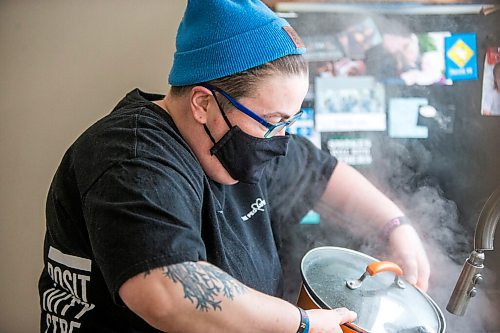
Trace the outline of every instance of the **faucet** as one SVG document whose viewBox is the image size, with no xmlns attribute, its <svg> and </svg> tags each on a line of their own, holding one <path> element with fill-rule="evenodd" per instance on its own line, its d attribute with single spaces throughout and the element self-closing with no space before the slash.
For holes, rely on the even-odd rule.
<svg viewBox="0 0 500 333">
<path fill-rule="evenodd" d="M 497 224 L 500 218 L 500 187 L 498 187 L 490 196 L 484 205 L 479 216 L 475 229 L 474 240 L 474 248 L 469 257 L 465 262 L 462 270 L 446 308 L 451 313 L 460 316 L 464 315 L 468 304 L 471 298 L 477 295 L 477 291 L 476 285 L 483 282 L 483 277 L 480 272 L 484 267 L 483 263 L 485 258 L 484 251 L 489 250 L 493 250 L 494 236 Z"/>
</svg>

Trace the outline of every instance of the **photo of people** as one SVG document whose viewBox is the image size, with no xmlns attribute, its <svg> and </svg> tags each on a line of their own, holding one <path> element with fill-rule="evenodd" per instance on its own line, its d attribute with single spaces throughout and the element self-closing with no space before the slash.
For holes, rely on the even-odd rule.
<svg viewBox="0 0 500 333">
<path fill-rule="evenodd" d="M 354 60 L 347 58 L 340 58 L 342 59 L 334 60 L 313 62 L 309 62 L 309 66 L 311 78 L 310 78 L 312 82 L 315 77 L 336 77 L 361 76 L 365 75 L 366 71 L 366 66 L 363 60 Z"/>
<path fill-rule="evenodd" d="M 449 32 L 438 32 L 416 33 L 410 30 L 402 24 L 394 21 L 383 23 L 382 43 L 366 51 L 365 61 L 368 75 L 372 75 L 385 84 L 395 84 L 411 86 L 416 85 L 426 86 L 435 84 L 444 85 L 449 85 L 453 82 L 445 77 L 444 37 L 451 35 Z"/>
<path fill-rule="evenodd" d="M 335 76 L 334 65 L 334 60 L 330 60 L 328 61 L 309 62 L 309 65 L 310 75 L 312 75 L 311 80 L 314 80 L 315 77 L 331 77 Z"/>
<path fill-rule="evenodd" d="M 366 71 L 366 66 L 364 61 L 360 60 L 354 60 L 347 58 L 342 58 L 334 63 L 334 69 L 336 76 L 361 76 L 365 75 Z"/>
<path fill-rule="evenodd" d="M 452 35 L 447 31 L 425 32 L 420 33 L 414 31 L 399 20 L 366 17 L 356 24 L 346 26 L 331 34 L 311 35 L 304 38 L 308 53 L 306 57 L 309 63 L 310 73 L 310 80 L 313 87 L 315 78 L 351 77 L 372 76 L 381 84 L 410 86 L 449 85 L 453 84 L 452 80 L 446 77 L 445 68 L 445 38 Z"/>
<path fill-rule="evenodd" d="M 364 77 L 317 77 L 315 81 L 315 94 L 316 126 L 319 131 L 382 131 L 386 129 L 385 99 L 385 91 L 383 85 L 375 81 L 373 77 L 362 76 Z"/>
<path fill-rule="evenodd" d="M 481 114 L 485 116 L 500 116 L 500 47 L 496 47 L 492 48 L 489 48 L 487 52 L 484 69 L 483 84 L 483 90 Z"/>
<path fill-rule="evenodd" d="M 444 37 L 451 35 L 449 32 L 430 32 L 426 33 L 413 35 L 418 43 L 415 47 L 418 51 L 417 55 L 415 56 L 416 60 L 413 67 L 401 73 L 400 76 L 406 85 L 414 85 L 451 84 L 452 82 L 445 77 Z"/>
<path fill-rule="evenodd" d="M 374 22 L 371 18 L 367 18 L 358 24 L 349 27 L 336 35 L 337 39 L 343 50 L 346 57 L 353 59 L 363 59 L 367 50 L 381 43 L 382 39 L 380 34 Z"/>
<path fill-rule="evenodd" d="M 349 89 L 327 90 L 325 93 L 324 103 L 323 107 L 319 109 L 319 112 L 328 113 L 357 113 L 364 112 L 368 113 L 372 112 L 376 112 L 378 108 L 378 104 L 376 100 L 372 98 L 372 93 L 371 89 L 368 88 L 364 89 Z"/>
</svg>

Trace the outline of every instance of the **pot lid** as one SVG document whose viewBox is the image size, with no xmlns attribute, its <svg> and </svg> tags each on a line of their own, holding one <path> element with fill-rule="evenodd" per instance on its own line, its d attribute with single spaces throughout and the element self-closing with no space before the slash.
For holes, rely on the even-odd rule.
<svg viewBox="0 0 500 333">
<path fill-rule="evenodd" d="M 443 314 L 429 296 L 400 277 L 402 271 L 396 264 L 389 262 L 382 262 L 374 258 L 359 252 L 343 248 L 333 247 L 319 247 L 308 252 L 302 259 L 301 270 L 305 288 L 310 296 L 320 308 L 332 308 L 345 307 L 357 313 L 358 317 L 353 323 L 358 327 L 373 333 L 420 333 L 445 332 L 445 322 Z"/>
</svg>

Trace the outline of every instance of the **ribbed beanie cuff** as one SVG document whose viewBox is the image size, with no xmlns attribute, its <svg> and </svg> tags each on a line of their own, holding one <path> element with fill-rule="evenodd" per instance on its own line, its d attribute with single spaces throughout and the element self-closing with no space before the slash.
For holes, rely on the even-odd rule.
<svg viewBox="0 0 500 333">
<path fill-rule="evenodd" d="M 298 36 L 285 19 L 277 17 L 274 13 L 259 1 L 201 0 L 190 0 L 177 34 L 177 50 L 174 56 L 174 62 L 169 77 L 169 84 L 176 86 L 189 85 L 208 81 L 240 72 L 263 64 L 287 55 L 305 53 L 305 48 Z M 217 10 L 224 17 L 215 17 L 209 14 L 205 16 L 211 22 L 203 22 L 203 15 L 196 15 L 195 21 L 187 16 L 200 9 L 195 6 L 203 6 L 207 12 L 211 10 L 211 6 L 226 6 L 225 11 Z M 232 15 L 231 11 L 234 7 L 239 10 Z M 233 26 L 230 20 L 236 20 Z M 218 22 L 226 22 L 222 25 Z"/>
</svg>

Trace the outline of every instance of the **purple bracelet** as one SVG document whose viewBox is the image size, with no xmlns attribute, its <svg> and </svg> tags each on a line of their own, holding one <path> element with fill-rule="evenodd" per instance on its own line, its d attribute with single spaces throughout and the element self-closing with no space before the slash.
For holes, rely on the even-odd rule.
<svg viewBox="0 0 500 333">
<path fill-rule="evenodd" d="M 385 224 L 382 228 L 380 232 L 381 238 L 387 240 L 389 239 L 389 237 L 394 230 L 395 229 L 401 225 L 408 224 L 410 224 L 410 220 L 406 217 L 405 216 L 401 216 L 392 219 Z"/>
</svg>

